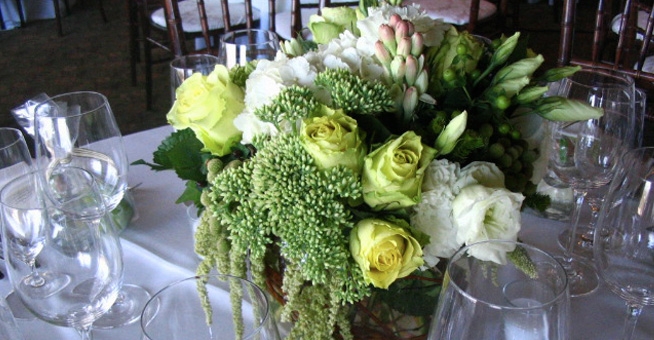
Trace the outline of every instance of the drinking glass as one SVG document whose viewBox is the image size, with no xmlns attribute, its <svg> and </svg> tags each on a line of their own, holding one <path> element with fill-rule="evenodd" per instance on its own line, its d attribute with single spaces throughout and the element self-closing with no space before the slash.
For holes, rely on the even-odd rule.
<svg viewBox="0 0 654 340">
<path fill-rule="evenodd" d="M 219 58 L 216 56 L 208 54 L 199 54 L 197 55 L 190 55 L 180 56 L 176 58 L 170 63 L 171 81 L 171 98 L 174 103 L 176 96 L 176 90 L 183 82 L 186 79 L 195 73 L 200 73 L 206 76 L 214 70 L 215 66 L 219 64 Z"/>
<path fill-rule="evenodd" d="M 612 291 L 626 301 L 627 309 L 623 335 L 623 339 L 631 339 L 639 316 L 644 306 L 654 304 L 654 148 L 648 147 L 629 151 L 623 156 L 621 166 L 609 188 L 607 196 L 600 212 L 594 242 L 594 257 L 597 268 L 603 280 Z"/>
<path fill-rule="evenodd" d="M 22 263 L 22 254 L 18 251 L 5 251 L 9 276 L 12 286 L 27 308 L 40 319 L 56 325 L 75 328 L 83 339 L 92 339 L 91 329 L 93 322 L 110 309 L 118 295 L 123 277 L 122 249 L 110 216 L 106 212 L 104 201 L 93 175 L 78 167 L 57 168 L 51 173 L 29 173 L 10 182 L 0 193 L 5 221 L 4 236 L 9 244 L 21 241 L 20 235 L 43 235 L 43 240 L 35 257 L 39 264 L 39 271 L 60 274 L 67 278 L 65 283 L 52 290 L 45 285 L 35 286 L 24 283 L 30 280 L 33 271 Z M 31 211 L 34 218 L 17 221 L 7 217 L 16 211 Z M 22 234 L 7 232 L 11 230 L 22 230 Z M 30 248 L 23 248 L 26 252 L 30 253 Z M 40 197 L 31 200 L 27 197 Z"/>
<path fill-rule="evenodd" d="M 215 339 L 250 339 L 273 340 L 280 339 L 267 297 L 263 290 L 250 281 L 229 275 L 217 274 L 204 276 L 195 276 L 172 283 L 155 294 L 145 307 L 141 319 L 141 325 L 145 339 L 153 340 L 178 339 L 192 339 L 196 340 Z M 204 305 L 211 309 L 208 315 Z M 207 295 L 200 294 L 201 288 Z M 243 325 L 242 329 L 236 326 Z"/>
<path fill-rule="evenodd" d="M 558 261 L 547 253 L 535 247 L 517 242 L 501 240 L 489 240 L 472 244 L 461 249 L 453 255 L 448 264 L 439 300 L 428 337 L 433 340 L 486 339 L 516 339 L 527 340 L 538 339 L 563 340 L 569 338 L 570 299 L 568 294 L 566 273 Z M 501 249 L 524 255 L 518 260 L 510 260 L 511 256 L 497 262 L 481 260 L 470 255 L 476 252 L 483 252 L 490 248 Z"/>
<path fill-rule="evenodd" d="M 86 91 L 62 94 L 52 97 L 35 107 L 35 120 L 36 162 L 40 170 L 47 175 L 60 168 L 73 167 L 80 167 L 92 173 L 103 197 L 108 212 L 114 211 L 126 195 L 127 185 L 128 162 L 121 134 L 107 98 L 100 93 Z M 103 329 L 118 327 L 137 321 L 143 306 L 151 296 L 146 290 L 138 285 L 127 284 L 122 287 L 121 292 L 113 308 L 95 322 L 94 328 Z M 123 229 L 128 221 L 123 221 L 125 225 L 118 225 Z"/>
<path fill-rule="evenodd" d="M 573 189 L 574 203 L 570 224 L 569 233 L 576 237 L 569 237 L 561 261 L 569 276 L 570 293 L 572 297 L 585 295 L 594 291 L 599 286 L 599 279 L 593 266 L 586 260 L 573 254 L 577 240 L 577 232 L 581 214 L 587 194 L 604 186 L 611 181 L 620 156 L 633 147 L 632 140 L 634 138 L 633 91 L 611 85 L 607 86 L 602 82 L 583 82 L 567 77 L 562 83 L 559 94 L 574 100 L 582 100 L 595 107 L 602 109 L 603 113 L 600 118 L 573 122 L 555 122 L 552 129 L 548 165 L 560 180 Z"/>
<path fill-rule="evenodd" d="M 6 184 L 0 193 L 0 201 L 2 208 L 3 227 L 2 234 L 5 262 L 10 272 L 12 266 L 16 266 L 16 260 L 26 264 L 30 272 L 21 276 L 19 282 L 21 291 L 28 292 L 34 297 L 46 298 L 56 293 L 70 282 L 70 277 L 63 272 L 57 271 L 49 271 L 42 266 L 36 267 L 37 256 L 41 253 L 46 245 L 50 226 L 47 206 L 43 196 L 39 194 L 42 187 L 40 178 L 38 173 L 32 172 L 17 177 Z"/>
<path fill-rule="evenodd" d="M 253 29 L 245 29 L 243 30 L 238 30 L 226 33 L 220 37 L 220 44 L 218 57 L 221 63 L 229 69 L 238 64 L 242 66 L 253 60 L 262 59 L 273 60 L 277 52 L 280 48 L 279 39 L 276 33 L 267 30 Z"/>
</svg>

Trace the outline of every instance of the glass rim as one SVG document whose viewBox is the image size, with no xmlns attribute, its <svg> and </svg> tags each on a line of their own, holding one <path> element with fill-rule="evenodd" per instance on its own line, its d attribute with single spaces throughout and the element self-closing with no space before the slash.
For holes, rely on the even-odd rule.
<svg viewBox="0 0 654 340">
<path fill-rule="evenodd" d="M 11 127 L 0 127 L 0 134 L 4 131 L 9 132 L 15 137 L 15 139 L 8 143 L 4 145 L 0 145 L 0 150 L 4 150 L 12 147 L 18 143 L 22 142 L 20 141 L 25 141 L 24 135 L 23 134 L 19 129 Z"/>
<path fill-rule="evenodd" d="M 93 91 L 74 91 L 72 92 L 62 93 L 51 97 L 35 106 L 34 113 L 35 117 L 44 118 L 66 118 L 77 117 L 82 116 L 91 112 L 94 112 L 103 107 L 108 106 L 108 100 L 106 96 L 101 93 Z M 47 105 L 55 103 L 57 99 L 79 97 L 83 95 L 89 95 L 94 96 L 100 99 L 100 104 L 87 109 L 76 114 L 68 114 L 67 110 L 65 115 L 55 116 L 49 114 L 45 114 L 41 108 Z M 53 105 L 54 107 L 58 107 L 57 105 Z M 57 110 L 58 113 L 62 110 Z"/>
<path fill-rule="evenodd" d="M 255 42 L 254 43 L 240 44 L 239 45 L 249 46 L 253 46 L 272 43 L 279 43 L 279 37 L 274 31 L 263 29 L 258 29 L 254 28 L 252 29 L 243 29 L 231 31 L 221 35 L 219 40 L 221 44 L 234 44 L 234 42 L 227 40 L 232 40 L 237 37 L 243 36 L 249 33 L 254 33 L 258 36 L 264 36 L 268 37 L 268 40 Z"/>
<path fill-rule="evenodd" d="M 224 279 L 225 282 L 235 279 L 252 287 L 258 295 L 261 295 L 266 305 L 265 315 L 262 315 L 260 321 L 250 334 L 244 334 L 243 340 L 252 339 L 257 336 L 271 317 L 270 302 L 267 295 L 262 288 L 250 280 L 236 276 L 227 274 L 216 273 L 216 274 L 197 275 L 177 280 L 168 284 L 153 294 L 143 307 L 140 318 L 140 325 L 144 337 L 148 339 L 152 339 L 146 329 L 147 326 L 150 320 L 145 320 L 146 312 L 149 306 L 153 304 L 162 294 L 183 283 L 192 281 L 196 281 L 204 278 L 209 279 L 213 278 L 219 280 Z M 225 293 L 231 294 L 230 290 Z M 157 313 L 159 307 L 157 305 Z"/>
<path fill-rule="evenodd" d="M 551 254 L 535 246 L 517 241 L 494 239 L 490 239 L 473 243 L 459 249 L 450 259 L 447 265 L 445 275 L 449 285 L 453 285 L 457 292 L 463 296 L 473 301 L 476 301 L 492 308 L 520 311 L 526 311 L 540 309 L 553 305 L 560 301 L 568 291 L 569 284 L 565 269 Z M 502 305 L 496 303 L 492 303 L 474 296 L 467 292 L 451 278 L 450 273 L 455 263 L 459 260 L 467 257 L 467 250 L 473 247 L 488 243 L 509 243 L 528 248 L 548 258 L 550 258 L 556 269 L 562 273 L 562 286 L 560 290 L 554 292 L 553 297 L 548 301 L 539 304 L 541 305 L 528 307 L 512 306 L 508 304 Z"/>
<path fill-rule="evenodd" d="M 649 157 L 653 161 L 654 166 L 654 146 L 643 146 L 627 150 L 624 154 L 620 156 L 619 161 L 620 170 L 627 171 L 627 173 L 633 173 L 634 171 L 638 171 L 641 169 L 639 167 L 635 167 L 632 163 L 628 163 L 630 160 L 637 161 L 639 160 L 642 161 L 643 157 Z M 646 179 L 646 177 L 642 175 L 638 175 L 642 179 Z M 631 164 L 633 166 L 626 166 L 627 164 Z M 651 168 L 654 168 L 652 165 Z"/>
<path fill-rule="evenodd" d="M 32 210 L 41 210 L 47 208 L 44 200 L 40 196 L 38 192 L 41 188 L 40 174 L 39 170 L 34 170 L 29 172 L 19 175 L 6 182 L 0 190 L 0 206 L 9 208 L 13 210 L 27 211 Z M 14 204 L 10 204 L 5 200 L 5 196 L 9 190 L 25 181 L 29 181 L 33 184 L 36 191 L 32 194 L 38 196 L 36 201 L 38 205 L 18 206 Z"/>
<path fill-rule="evenodd" d="M 211 59 L 216 62 L 215 63 L 215 64 L 219 64 L 219 57 L 215 55 L 211 54 L 190 54 L 188 55 L 184 55 L 175 57 L 169 64 L 171 68 L 178 69 L 183 69 L 187 68 L 175 64 L 181 61 L 184 61 L 205 58 Z"/>
</svg>

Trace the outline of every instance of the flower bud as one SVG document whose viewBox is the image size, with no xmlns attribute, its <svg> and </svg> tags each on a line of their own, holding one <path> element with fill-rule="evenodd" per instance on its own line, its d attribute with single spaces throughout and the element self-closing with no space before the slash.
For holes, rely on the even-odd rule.
<svg viewBox="0 0 654 340">
<path fill-rule="evenodd" d="M 418 104 L 419 100 L 419 95 L 417 89 L 414 87 L 410 87 L 406 89 L 402 105 L 405 115 L 409 115 L 409 114 L 413 113 Z"/>
<path fill-rule="evenodd" d="M 548 86 L 534 86 L 532 87 L 526 88 L 519 92 L 516 99 L 519 104 L 527 104 L 541 98 L 548 90 Z"/>
<path fill-rule="evenodd" d="M 535 112 L 546 119 L 554 121 L 573 121 L 593 119 L 597 119 L 603 115 L 603 110 L 600 108 L 591 106 L 585 102 L 556 96 L 554 97 L 548 97 L 543 99 L 539 106 L 535 108 Z"/>
<path fill-rule="evenodd" d="M 452 119 L 438 137 L 435 143 L 435 147 L 438 151 L 438 155 L 445 155 L 450 153 L 454 148 L 460 136 L 462 135 L 466 128 L 467 118 L 468 116 L 467 111 L 463 111 L 463 112 Z"/>
<path fill-rule="evenodd" d="M 421 55 L 424 47 L 424 39 L 421 33 L 417 32 L 411 36 L 412 46 L 411 50 L 411 54 L 417 57 L 417 56 Z"/>
<path fill-rule="evenodd" d="M 406 64 L 404 60 L 405 59 L 400 56 L 396 56 L 392 61 L 390 65 L 392 79 L 397 82 L 403 82 L 406 72 Z"/>
<path fill-rule="evenodd" d="M 378 58 L 382 65 L 388 66 L 391 62 L 393 59 L 391 55 L 384 45 L 381 41 L 377 41 L 375 44 L 375 54 L 377 58 Z"/>
<path fill-rule="evenodd" d="M 415 26 L 412 21 L 407 21 L 408 29 L 408 35 L 410 36 L 414 34 L 415 32 Z"/>
<path fill-rule="evenodd" d="M 379 28 L 379 32 L 380 40 L 389 51 L 393 54 L 397 50 L 397 45 L 395 37 L 395 33 L 391 26 L 385 24 L 381 24 Z"/>
<path fill-rule="evenodd" d="M 544 61 L 543 55 L 537 55 L 536 57 L 530 58 L 525 58 L 504 67 L 498 71 L 493 80 L 492 83 L 500 83 L 508 80 L 528 76 L 526 77 L 530 77 L 535 71 Z"/>
<path fill-rule="evenodd" d="M 428 88 L 429 80 L 428 72 L 426 70 L 422 70 L 419 74 L 415 81 L 414 86 L 418 89 L 420 93 L 426 93 Z"/>
<path fill-rule="evenodd" d="M 564 66 L 566 67 L 561 67 L 550 69 L 545 72 L 540 79 L 547 82 L 554 82 L 571 76 L 579 70 L 581 69 L 581 66 Z"/>
<path fill-rule="evenodd" d="M 491 64 L 498 65 L 502 64 L 507 61 L 509 57 L 513 52 L 517 44 L 519 36 L 520 36 L 520 32 L 516 32 L 514 35 L 506 39 L 496 50 L 491 59 Z"/>
<path fill-rule="evenodd" d="M 405 73 L 406 84 L 409 86 L 414 86 L 417 77 L 420 70 L 418 68 L 418 63 L 415 57 L 411 55 L 409 55 L 406 59 L 405 63 L 406 65 L 406 75 Z"/>
<path fill-rule="evenodd" d="M 408 35 L 409 29 L 408 22 L 403 20 L 398 22 L 395 26 L 395 38 L 397 42 L 398 42 L 405 37 L 409 37 L 409 33 Z"/>
<path fill-rule="evenodd" d="M 404 37 L 399 40 L 398 39 L 398 44 L 396 54 L 398 56 L 406 57 L 410 55 L 411 55 L 412 43 L 412 39 L 408 37 Z"/>
<path fill-rule="evenodd" d="M 403 20 L 399 14 L 393 14 L 389 19 L 389 25 L 392 27 L 396 27 L 397 23 Z"/>
</svg>

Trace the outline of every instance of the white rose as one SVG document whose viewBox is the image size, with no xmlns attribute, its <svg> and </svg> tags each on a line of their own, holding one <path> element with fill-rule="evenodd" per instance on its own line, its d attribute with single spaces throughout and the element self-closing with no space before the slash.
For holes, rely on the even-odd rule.
<svg viewBox="0 0 654 340">
<path fill-rule="evenodd" d="M 505 177 L 503 173 L 494 163 L 478 161 L 475 161 L 462 168 L 459 174 L 453 190 L 457 194 L 466 187 L 471 185 L 478 184 L 492 188 L 505 188 Z"/>
<path fill-rule="evenodd" d="M 468 245 L 480 241 L 496 239 L 516 241 L 521 225 L 520 207 L 525 197 L 521 194 L 512 192 L 503 188 L 489 188 L 476 184 L 465 187 L 454 199 L 452 203 L 452 210 L 454 225 L 457 230 L 457 242 Z M 470 255 L 479 259 L 504 264 L 506 259 L 506 252 L 511 251 L 504 246 L 489 245 L 476 249 Z"/>
</svg>

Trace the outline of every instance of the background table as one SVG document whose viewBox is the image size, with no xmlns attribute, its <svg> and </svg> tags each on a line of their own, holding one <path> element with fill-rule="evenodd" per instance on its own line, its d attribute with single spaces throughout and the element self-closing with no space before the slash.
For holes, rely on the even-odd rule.
<svg viewBox="0 0 654 340">
<path fill-rule="evenodd" d="M 130 166 L 129 181 L 130 186 L 139 186 L 133 191 L 139 216 L 121 235 L 125 266 L 125 282 L 139 284 L 153 293 L 174 281 L 194 275 L 199 260 L 193 249 L 193 235 L 191 223 L 184 205 L 174 203 L 184 188 L 184 183 L 171 171 L 153 172 L 147 166 Z M 623 301 L 609 291 L 604 285 L 598 291 L 588 296 L 573 299 L 571 327 L 574 339 L 619 339 L 621 333 L 625 309 Z M 559 232 L 566 228 L 566 224 L 537 217 L 530 214 L 523 214 L 523 228 L 520 235 L 522 240 L 555 254 L 562 253 L 556 239 Z M 163 139 L 172 132 L 172 128 L 166 126 L 125 136 L 125 142 L 130 162 L 140 159 L 152 161 L 152 153 Z M 63 339 L 70 340 L 78 339 L 76 332 L 71 329 L 50 325 L 39 320 L 18 320 L 27 340 L 47 338 L 53 340 Z M 94 330 L 95 340 L 113 339 L 140 340 L 142 336 L 139 322 L 129 326 L 112 330 Z M 644 310 L 637 327 L 637 339 L 651 339 L 654 335 L 654 311 L 649 307 Z M 9 279 L 5 278 L 0 281 L 0 293 L 5 295 L 10 291 Z"/>
</svg>

